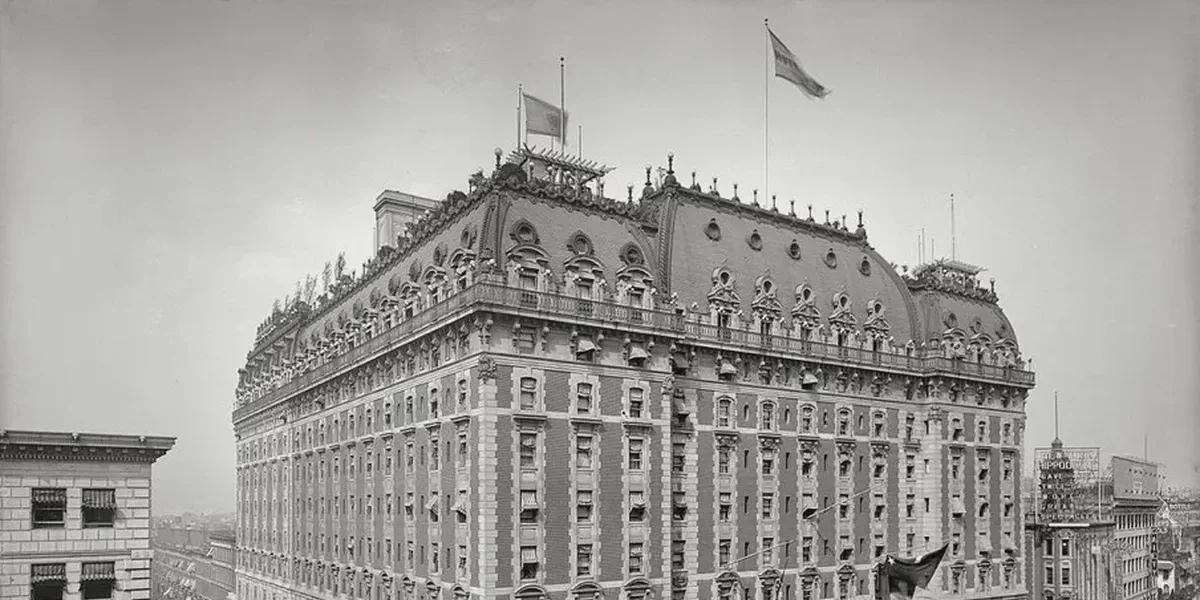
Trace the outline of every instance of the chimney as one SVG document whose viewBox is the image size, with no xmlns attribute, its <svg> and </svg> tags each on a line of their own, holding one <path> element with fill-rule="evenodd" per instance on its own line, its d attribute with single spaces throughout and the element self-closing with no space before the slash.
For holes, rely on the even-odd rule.
<svg viewBox="0 0 1200 600">
<path fill-rule="evenodd" d="M 375 253 L 384 246 L 396 246 L 397 236 L 403 233 L 407 224 L 416 224 L 426 212 L 435 207 L 439 201 L 392 190 L 385 190 L 377 198 L 374 208 L 376 216 L 375 241 Z"/>
</svg>

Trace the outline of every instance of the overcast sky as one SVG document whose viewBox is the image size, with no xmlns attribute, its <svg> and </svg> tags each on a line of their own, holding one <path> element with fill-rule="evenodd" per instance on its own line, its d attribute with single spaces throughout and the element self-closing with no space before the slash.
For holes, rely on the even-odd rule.
<svg viewBox="0 0 1200 600">
<path fill-rule="evenodd" d="M 737 181 L 743 198 L 764 185 L 764 18 L 832 95 L 812 102 L 783 80 L 770 81 L 770 189 L 781 198 L 851 216 L 861 207 L 873 245 L 895 264 L 915 264 L 921 227 L 943 255 L 950 250 L 948 194 L 957 195 L 957 258 L 986 267 L 1039 381 L 1028 405 L 1027 452 L 1053 439 L 1053 395 L 1060 392 L 1063 442 L 1141 457 L 1147 432 L 1150 458 L 1165 463 L 1176 485 L 1200 479 L 1200 347 L 1198 310 L 1196 12 L 1182 3 L 856 2 L 628 4 L 513 0 L 497 10 L 482 2 L 302 2 L 0 1 L 0 290 L 0 427 L 173 435 L 179 443 L 155 468 L 155 511 L 232 510 L 234 483 L 231 411 L 237 371 L 270 304 L 343 249 L 354 269 L 372 252 L 373 199 L 385 187 L 441 198 L 516 142 L 516 84 L 551 101 L 559 97 L 558 57 L 567 56 L 566 99 L 573 139 L 583 125 L 583 155 L 614 165 L 607 191 L 616 196 L 673 150 L 682 181 L 695 168 L 706 185 L 716 175 L 726 196 Z"/>
</svg>

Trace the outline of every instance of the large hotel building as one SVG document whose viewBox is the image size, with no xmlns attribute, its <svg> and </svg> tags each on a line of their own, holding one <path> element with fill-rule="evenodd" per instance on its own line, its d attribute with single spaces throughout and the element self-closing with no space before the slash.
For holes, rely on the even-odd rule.
<svg viewBox="0 0 1200 600">
<path fill-rule="evenodd" d="M 437 202 L 389 191 L 375 204 L 377 252 L 358 274 L 335 274 L 327 292 L 287 302 L 261 325 L 236 388 L 238 595 L 239 600 L 340 597 L 417 600 L 746 600 L 868 597 L 872 566 L 887 554 L 914 555 L 948 544 L 950 549 L 930 588 L 935 595 L 1002 599 L 1026 597 L 1020 490 L 1025 399 L 1034 382 L 992 286 L 978 281 L 976 267 L 946 259 L 899 272 L 870 245 L 863 223 L 744 199 L 677 180 L 671 164 L 664 177 L 622 201 L 604 197 L 602 178 L 610 169 L 574 158 L 521 149 L 470 179 L 469 189 Z"/>
</svg>

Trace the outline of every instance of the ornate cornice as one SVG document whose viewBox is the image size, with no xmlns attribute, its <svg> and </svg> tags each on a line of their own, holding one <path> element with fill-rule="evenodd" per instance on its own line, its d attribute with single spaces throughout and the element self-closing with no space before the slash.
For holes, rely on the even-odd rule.
<svg viewBox="0 0 1200 600">
<path fill-rule="evenodd" d="M 170 448 L 93 446 L 85 446 L 66 444 L 44 444 L 10 443 L 0 441 L 0 460 L 27 460 L 61 462 L 67 461 L 76 462 L 115 462 L 152 464 Z"/>
</svg>

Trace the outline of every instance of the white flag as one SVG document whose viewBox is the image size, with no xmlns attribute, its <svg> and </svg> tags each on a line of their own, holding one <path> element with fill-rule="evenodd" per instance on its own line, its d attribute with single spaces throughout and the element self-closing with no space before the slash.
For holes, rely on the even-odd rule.
<svg viewBox="0 0 1200 600">
<path fill-rule="evenodd" d="M 525 93 L 524 98 L 526 109 L 526 132 L 530 133 L 550 136 L 565 140 L 565 134 L 567 123 L 567 113 L 561 108 Z"/>
</svg>

